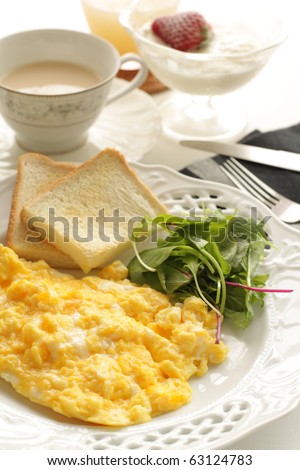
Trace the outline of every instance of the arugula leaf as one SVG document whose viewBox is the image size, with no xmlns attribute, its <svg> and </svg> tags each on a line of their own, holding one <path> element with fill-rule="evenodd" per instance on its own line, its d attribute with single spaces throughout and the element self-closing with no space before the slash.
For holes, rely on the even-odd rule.
<svg viewBox="0 0 300 470">
<path fill-rule="evenodd" d="M 248 252 L 248 271 L 250 278 L 252 273 L 256 270 L 260 262 L 263 260 L 264 256 L 265 242 L 261 240 L 257 240 L 255 241 L 251 241 L 253 242 L 249 245 Z"/>
<path fill-rule="evenodd" d="M 229 274 L 231 270 L 231 264 L 222 256 L 217 244 L 218 243 L 212 242 L 210 242 L 205 245 L 205 250 L 213 256 L 214 258 L 218 263 L 222 271 L 225 276 Z"/>
<path fill-rule="evenodd" d="M 164 291 L 168 293 L 172 293 L 183 286 L 191 282 L 191 276 L 188 271 L 186 271 L 175 266 L 170 263 L 165 263 L 157 268 L 157 272 L 158 278 L 162 287 Z"/>
<path fill-rule="evenodd" d="M 156 267 L 163 263 L 169 257 L 171 253 L 176 247 L 174 245 L 165 247 L 163 246 L 153 249 L 149 249 L 137 254 L 136 257 L 131 260 L 128 266 L 129 272 L 138 274 L 147 271 L 153 271 L 154 273 Z"/>
<path fill-rule="evenodd" d="M 236 216 L 228 216 L 218 210 L 213 213 L 206 211 L 204 217 L 187 218 L 163 214 L 147 222 L 150 232 L 154 228 L 164 230 L 167 234 L 165 238 L 158 239 L 155 247 L 137 254 L 130 262 L 128 266 L 130 279 L 134 282 L 141 284 L 147 284 L 156 289 L 170 294 L 177 299 L 183 299 L 191 295 L 200 296 L 219 316 L 221 312 L 240 328 L 245 328 L 251 323 L 254 313 L 253 306 L 257 303 L 263 307 L 265 293 L 238 288 L 233 285 L 226 285 L 226 282 L 252 287 L 264 287 L 268 277 L 268 274 L 256 274 L 256 270 L 263 259 L 265 247 L 271 245 L 262 223 L 258 223 L 254 220 Z M 145 224 L 143 228 L 145 234 Z"/>
<path fill-rule="evenodd" d="M 224 316 L 230 318 L 234 325 L 239 328 L 243 329 L 247 328 L 250 324 L 253 318 L 253 311 L 251 301 L 254 297 L 252 292 L 242 289 L 238 289 L 234 287 L 227 286 L 226 304 L 224 312 Z"/>
</svg>

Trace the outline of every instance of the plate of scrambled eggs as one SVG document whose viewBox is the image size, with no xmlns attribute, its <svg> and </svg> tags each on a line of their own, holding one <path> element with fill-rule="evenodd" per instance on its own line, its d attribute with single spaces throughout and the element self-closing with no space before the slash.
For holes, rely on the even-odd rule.
<svg viewBox="0 0 300 470">
<path fill-rule="evenodd" d="M 287 308 L 281 300 L 268 299 L 264 313 L 248 331 L 238 332 L 225 325 L 220 344 L 215 343 L 216 317 L 199 298 L 191 297 L 181 304 L 171 304 L 168 296 L 146 286 L 133 285 L 127 278 L 127 268 L 119 259 L 96 274 L 80 278 L 51 269 L 44 261 L 28 262 L 18 258 L 12 250 L 3 245 L 8 217 L 10 200 L 14 182 L 14 176 L 3 181 L 0 191 L 0 368 L 0 417 L 7 437 L 19 427 L 28 439 L 15 438 L 11 448 L 66 448 L 89 449 L 142 448 L 157 449 L 195 446 L 205 448 L 222 446 L 257 425 L 274 418 L 276 407 L 271 407 L 261 398 L 269 388 L 275 396 L 279 389 L 274 382 L 269 361 L 277 331 L 279 310 Z M 240 191 L 221 185 L 197 181 L 162 167 L 149 167 L 135 163 L 136 169 L 144 180 L 171 210 L 177 210 L 180 204 L 177 192 L 179 187 L 188 194 L 202 194 L 207 203 L 212 193 L 211 204 L 218 192 L 218 202 L 234 207 L 240 199 Z M 277 254 L 267 262 L 276 267 L 277 285 L 288 278 L 290 282 L 300 285 L 294 273 L 296 265 L 289 253 L 291 244 L 299 244 L 295 231 L 287 229 L 274 219 L 270 228 L 279 242 L 283 233 L 292 241 L 283 247 L 286 251 L 282 258 Z M 299 371 L 290 364 L 288 373 L 283 375 L 287 385 Z M 293 322 L 296 308 L 295 299 L 286 300 Z M 289 351 L 283 351 L 277 367 L 282 368 L 282 361 L 289 357 Z M 296 394 L 285 391 L 285 400 L 289 404 Z M 255 412 L 258 399 L 265 414 Z M 245 197 L 245 207 L 253 203 L 252 198 Z M 195 199 L 186 196 L 182 204 L 187 204 Z M 250 389 L 256 383 L 255 400 Z M 0 442 L 7 446 L 6 438 L 0 438 Z M 286 274 L 286 259 L 291 267 Z"/>
<path fill-rule="evenodd" d="M 165 295 L 145 286 L 137 286 L 127 280 L 127 268 L 118 261 L 100 271 L 100 276 L 89 276 L 79 279 L 55 271 L 42 261 L 33 263 L 20 260 L 11 249 L 0 245 L 0 375 L 14 386 L 16 391 L 32 400 L 67 416 L 103 425 L 122 426 L 146 422 L 156 415 L 175 410 L 189 402 L 192 394 L 188 379 L 194 375 L 200 376 L 206 373 L 209 364 L 217 364 L 225 361 L 227 349 L 223 343 L 215 344 L 216 314 L 208 311 L 202 300 L 195 297 L 188 298 L 182 306 L 173 306 Z"/>
</svg>

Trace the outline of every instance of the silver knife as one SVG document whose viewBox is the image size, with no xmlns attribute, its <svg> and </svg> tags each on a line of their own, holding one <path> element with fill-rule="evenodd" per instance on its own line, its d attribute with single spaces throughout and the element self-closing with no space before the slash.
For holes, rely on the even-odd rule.
<svg viewBox="0 0 300 470">
<path fill-rule="evenodd" d="M 276 150 L 242 144 L 211 141 L 189 140 L 183 140 L 179 142 L 182 146 L 222 155 L 234 157 L 252 162 L 258 163 L 271 166 L 300 172 L 300 154 L 286 151 Z"/>
</svg>

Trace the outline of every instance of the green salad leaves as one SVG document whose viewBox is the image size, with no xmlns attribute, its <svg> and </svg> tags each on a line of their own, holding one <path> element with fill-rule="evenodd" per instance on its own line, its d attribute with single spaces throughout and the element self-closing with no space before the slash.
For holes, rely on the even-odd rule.
<svg viewBox="0 0 300 470">
<path fill-rule="evenodd" d="M 209 307 L 214 310 L 219 318 L 223 315 L 231 320 L 238 328 L 245 329 L 251 323 L 254 313 L 254 306 L 258 304 L 263 307 L 265 292 L 264 287 L 268 278 L 268 274 L 258 274 L 257 269 L 264 257 L 265 249 L 271 245 L 262 222 L 233 215 L 225 215 L 220 209 L 211 214 L 206 211 L 203 217 L 179 217 L 166 214 L 157 217 L 151 221 L 144 219 L 139 226 L 134 229 L 131 237 L 136 256 L 131 260 L 128 266 L 130 280 L 141 285 L 146 284 L 155 289 L 170 294 L 177 301 L 183 301 L 186 297 L 194 295 L 203 299 Z M 139 253 L 137 248 L 140 241 L 144 241 L 147 237 L 151 241 L 155 240 L 155 246 Z M 166 236 L 159 238 L 157 235 L 162 230 Z M 217 341 L 220 339 L 217 332 Z"/>
</svg>

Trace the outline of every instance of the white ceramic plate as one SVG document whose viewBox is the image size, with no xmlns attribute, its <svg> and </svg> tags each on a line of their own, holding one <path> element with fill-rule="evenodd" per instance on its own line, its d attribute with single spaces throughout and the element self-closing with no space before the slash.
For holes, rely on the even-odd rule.
<svg viewBox="0 0 300 470">
<path fill-rule="evenodd" d="M 81 162 L 95 155 L 102 149 L 108 146 L 112 146 L 120 150 L 125 155 L 128 160 L 135 161 L 139 160 L 153 148 L 156 143 L 161 131 L 161 123 L 160 114 L 152 98 L 142 90 L 137 89 L 104 108 L 104 109 L 97 120 L 89 131 L 88 140 L 84 145 L 78 149 L 71 152 L 53 156 L 54 160 Z M 26 152 L 15 141 L 14 133 L 0 115 L 0 168 L 1 174 L 15 169 L 17 164 L 17 160 L 20 155 Z M 111 94 L 126 86 L 127 82 L 121 79 L 115 79 L 112 84 Z"/>
<path fill-rule="evenodd" d="M 294 288 L 293 294 L 267 294 L 264 310 L 259 313 L 249 328 L 243 332 L 235 330 L 225 321 L 222 326 L 223 338 L 230 348 L 229 358 L 223 364 L 209 370 L 205 377 L 192 379 L 193 397 L 191 403 L 176 411 L 154 418 L 150 423 L 124 428 L 109 429 L 101 426 L 88 425 L 82 422 L 66 418 L 31 402 L 14 392 L 10 385 L 0 380 L 0 449 L 76 449 L 80 450 L 97 449 L 221 449 L 261 425 L 277 418 L 291 410 L 298 404 L 300 395 L 300 350 L 299 346 L 300 328 L 299 306 L 300 296 L 300 247 L 299 232 L 283 224 L 266 208 L 254 199 L 231 187 L 188 177 L 162 166 L 151 166 L 135 163 L 134 167 L 143 179 L 167 206 L 171 213 L 178 213 L 184 210 L 198 209 L 203 201 L 208 208 L 222 207 L 224 211 L 230 212 L 237 207 L 239 213 L 245 216 L 270 217 L 266 225 L 269 234 L 278 248 L 269 252 L 264 265 L 264 270 L 270 273 L 269 286 Z M 15 175 L 3 180 L 0 189 L 0 242 L 5 235 Z"/>
</svg>

